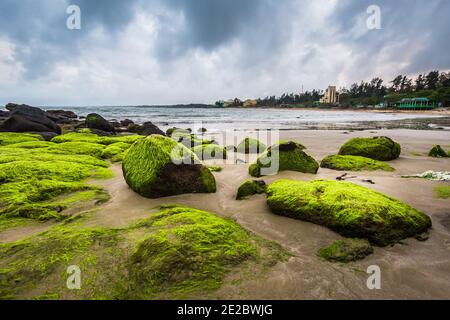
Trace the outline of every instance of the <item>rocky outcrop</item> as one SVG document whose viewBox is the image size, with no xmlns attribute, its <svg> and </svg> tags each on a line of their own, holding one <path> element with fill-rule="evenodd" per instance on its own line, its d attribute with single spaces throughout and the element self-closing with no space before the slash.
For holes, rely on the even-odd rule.
<svg viewBox="0 0 450 320">
<path fill-rule="evenodd" d="M 90 129 L 94 129 L 103 131 L 111 133 L 115 132 L 113 125 L 110 123 L 100 115 L 95 113 L 94 113 L 87 115 L 85 122 L 86 127 Z"/>
<path fill-rule="evenodd" d="M 397 143 L 391 139 L 387 137 L 374 137 L 372 138 L 356 138 L 352 139 L 347 142 L 340 148 L 339 155 L 347 155 L 360 156 L 370 158 L 375 160 L 384 161 L 388 161 L 396 159 L 400 156 L 401 150 L 401 146 Z"/>
<path fill-rule="evenodd" d="M 5 132 L 52 132 L 57 134 L 61 134 L 61 128 L 53 120 L 49 118 L 45 111 L 38 108 L 26 105 L 19 105 L 10 103 L 6 107 L 9 111 L 9 116 L 0 126 L 0 131 Z"/>
<path fill-rule="evenodd" d="M 156 198 L 188 193 L 214 193 L 216 190 L 216 183 L 214 177 L 208 168 L 202 165 L 194 153 L 172 139 L 159 135 L 151 135 L 144 139 L 137 141 L 128 151 L 123 160 L 122 166 L 124 178 L 132 190 L 145 197 L 152 198 Z"/>
</svg>

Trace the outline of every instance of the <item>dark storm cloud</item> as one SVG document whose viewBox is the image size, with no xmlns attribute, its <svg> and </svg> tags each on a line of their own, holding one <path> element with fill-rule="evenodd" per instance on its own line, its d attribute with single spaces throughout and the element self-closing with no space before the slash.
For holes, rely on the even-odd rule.
<svg viewBox="0 0 450 320">
<path fill-rule="evenodd" d="M 330 20 L 340 28 L 336 38 L 351 47 L 355 53 L 356 63 L 363 65 L 369 65 L 373 62 L 380 50 L 388 46 L 393 46 L 406 42 L 410 45 L 404 47 L 422 47 L 403 69 L 399 69 L 398 72 L 416 73 L 436 69 L 450 69 L 450 55 L 444 54 L 450 50 L 450 20 L 448 16 L 450 9 L 450 1 L 444 0 L 380 0 L 376 1 L 370 0 L 353 1 L 346 0 L 338 2 L 337 9 Z M 352 29 L 359 18 L 367 18 L 366 9 L 373 4 L 378 5 L 381 10 L 382 29 L 369 32 L 362 35 L 355 35 L 348 31 Z M 398 50 L 392 58 L 407 55 L 411 52 Z"/>
<path fill-rule="evenodd" d="M 27 71 L 27 76 L 31 78 L 39 77 L 50 71 L 53 65 L 62 60 L 71 60 L 75 59 L 84 40 L 95 27 L 102 26 L 107 30 L 109 35 L 113 36 L 115 31 L 127 24 L 133 18 L 135 1 L 107 0 L 97 0 L 93 1 L 87 0 L 42 0 L 38 1 L 32 0 L 0 0 L 0 37 L 5 36 L 17 46 L 17 57 L 24 65 Z M 70 4 L 79 5 L 82 9 L 82 29 L 75 31 L 68 30 L 66 26 L 67 15 L 66 10 Z"/>
<path fill-rule="evenodd" d="M 238 0 L 197 0 L 193 1 L 177 0 L 163 1 L 163 6 L 171 12 L 181 13 L 184 23 L 183 28 L 174 32 L 171 27 L 172 21 L 162 16 L 160 20 L 163 27 L 158 36 L 157 51 L 158 56 L 161 61 L 170 61 L 184 54 L 192 49 L 201 49 L 207 51 L 212 51 L 236 41 L 243 45 L 252 49 L 249 54 L 243 57 L 242 65 L 248 61 L 257 62 L 264 52 L 266 60 L 268 48 L 274 55 L 289 35 L 289 22 L 290 18 L 289 9 L 295 3 L 288 1 L 266 0 L 248 0 L 244 1 Z"/>
<path fill-rule="evenodd" d="M 219 57 L 209 61 L 216 73 L 217 87 L 227 87 L 231 80 L 242 83 L 242 92 L 254 94 L 256 89 L 265 86 L 280 91 L 304 82 L 319 89 L 342 78 L 346 82 L 399 73 L 415 73 L 438 69 L 450 69 L 450 18 L 450 1 L 446 0 L 253 0 L 6 0 L 0 0 L 0 43 L 5 40 L 14 45 L 13 60 L 23 66 L 22 78 L 17 84 L 17 90 L 30 83 L 53 72 L 57 64 L 68 65 L 79 71 L 80 62 L 92 59 L 99 61 L 101 74 L 115 74 L 119 70 L 122 76 L 131 78 L 130 88 L 137 87 L 133 80 L 141 78 L 140 67 L 154 74 L 153 81 L 179 82 L 178 61 L 193 61 L 199 64 L 186 65 L 187 73 L 195 75 L 203 62 L 194 54 Z M 69 4 L 79 4 L 82 15 L 82 30 L 72 32 L 66 28 L 66 9 Z M 365 23 L 368 16 L 366 10 L 369 5 L 377 5 L 381 8 L 382 30 L 368 31 Z M 126 47 L 120 45 L 130 37 L 130 44 L 151 44 L 137 56 L 130 55 Z M 128 27 L 143 28 L 148 18 L 151 32 L 126 33 Z M 88 66 L 78 81 L 83 82 L 86 75 L 95 74 L 95 67 Z M 209 75 L 203 70 L 204 79 L 195 79 L 208 87 Z M 170 91 L 171 87 L 158 83 L 160 92 Z M 186 78 L 184 86 L 189 87 L 192 79 Z M 110 58 L 102 56 L 103 52 L 111 52 Z M 386 70 L 387 62 L 392 64 L 392 70 Z M 102 30 L 99 38 L 95 30 Z"/>
</svg>

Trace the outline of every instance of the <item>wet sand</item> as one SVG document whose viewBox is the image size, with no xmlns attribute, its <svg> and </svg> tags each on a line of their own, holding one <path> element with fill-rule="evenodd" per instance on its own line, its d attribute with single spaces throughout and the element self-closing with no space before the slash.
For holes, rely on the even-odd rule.
<svg viewBox="0 0 450 320">
<path fill-rule="evenodd" d="M 176 203 L 211 211 L 235 219 L 244 227 L 266 238 L 277 242 L 295 255 L 285 263 L 280 263 L 269 271 L 261 278 L 242 281 L 238 286 L 226 284 L 219 290 L 207 297 L 212 298 L 241 299 L 390 299 L 419 299 L 450 298 L 450 232 L 448 220 L 450 216 L 450 200 L 437 199 L 432 188 L 441 183 L 418 179 L 403 179 L 401 175 L 418 173 L 428 170 L 444 171 L 450 169 L 450 159 L 435 159 L 424 156 L 434 143 L 450 148 L 450 132 L 399 130 L 365 132 L 345 134 L 341 131 L 289 131 L 281 133 L 281 138 L 299 141 L 308 148 L 307 152 L 319 160 L 327 155 L 336 153 L 340 145 L 350 138 L 386 135 L 401 143 L 403 149 L 401 158 L 389 163 L 395 168 L 396 172 L 367 172 L 355 173 L 357 178 L 349 180 L 400 199 L 432 216 L 433 224 L 429 240 L 422 243 L 412 238 L 392 247 L 375 248 L 375 253 L 362 261 L 348 264 L 338 264 L 322 261 L 315 255 L 318 249 L 342 237 L 324 227 L 275 215 L 270 212 L 262 195 L 243 201 L 234 200 L 236 190 L 241 182 L 249 178 L 246 165 L 226 164 L 222 172 L 215 173 L 218 189 L 217 194 L 195 195 L 191 194 L 153 200 L 143 198 L 131 191 L 122 178 L 120 167 L 115 167 L 116 177 L 103 183 L 111 195 L 111 201 L 102 207 L 91 220 L 92 225 L 124 226 L 134 220 L 148 215 L 149 209 L 161 204 Z M 320 168 L 318 175 L 289 172 L 282 172 L 275 176 L 263 179 L 268 183 L 279 178 L 306 180 L 319 178 L 334 179 L 340 172 Z M 369 265 L 377 265 L 381 268 L 382 290 L 369 290 L 366 285 L 367 275 L 366 270 Z M 377 184 L 373 185 L 361 182 L 366 178 L 371 179 Z"/>
<path fill-rule="evenodd" d="M 244 227 L 265 238 L 278 242 L 294 255 L 286 262 L 279 263 L 262 275 L 242 280 L 238 284 L 225 281 L 224 285 L 216 292 L 210 294 L 204 298 L 241 299 L 445 299 L 450 299 L 450 199 L 436 199 L 433 188 L 444 183 L 417 179 L 403 179 L 400 175 L 420 173 L 427 170 L 450 171 L 450 159 L 431 159 L 425 155 L 434 144 L 439 144 L 448 150 L 450 146 L 450 131 L 382 130 L 344 133 L 343 131 L 302 131 L 282 131 L 280 138 L 298 141 L 307 147 L 307 152 L 319 161 L 327 155 L 337 153 L 339 146 L 350 138 L 386 135 L 402 144 L 402 156 L 389 164 L 395 168 L 396 172 L 366 172 L 350 173 L 358 177 L 349 181 L 365 186 L 402 200 L 432 217 L 433 225 L 429 240 L 422 242 L 409 238 L 402 244 L 384 248 L 376 247 L 374 254 L 361 261 L 347 264 L 337 264 L 324 261 L 315 256 L 318 249 L 342 237 L 324 227 L 272 214 L 267 206 L 263 194 L 244 201 L 233 200 L 239 184 L 250 177 L 247 172 L 248 164 L 233 164 L 234 160 L 223 166 L 223 171 L 215 173 L 218 189 L 216 194 L 191 194 L 159 199 L 146 199 L 130 190 L 122 177 L 120 166 L 114 165 L 115 178 L 104 181 L 94 181 L 107 189 L 112 199 L 98 209 L 86 223 L 97 226 L 121 227 L 148 215 L 151 209 L 163 204 L 180 204 L 214 212 L 220 215 L 233 218 Z M 301 180 L 324 179 L 335 179 L 341 172 L 321 168 L 317 175 L 288 172 L 282 172 L 275 176 L 263 178 L 268 183 L 281 178 Z M 378 265 L 381 269 L 381 290 L 369 290 L 366 285 L 367 275 L 366 270 L 369 265 Z M 376 185 L 365 184 L 361 179 L 372 179 Z"/>
</svg>

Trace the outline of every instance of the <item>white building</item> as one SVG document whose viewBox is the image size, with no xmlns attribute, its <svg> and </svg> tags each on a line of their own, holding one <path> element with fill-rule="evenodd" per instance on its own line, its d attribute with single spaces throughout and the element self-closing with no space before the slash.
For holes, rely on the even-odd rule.
<svg viewBox="0 0 450 320">
<path fill-rule="evenodd" d="M 329 86 L 326 90 L 324 96 L 320 99 L 320 103 L 327 104 L 334 104 L 338 102 L 338 97 L 336 89 L 336 86 Z"/>
</svg>

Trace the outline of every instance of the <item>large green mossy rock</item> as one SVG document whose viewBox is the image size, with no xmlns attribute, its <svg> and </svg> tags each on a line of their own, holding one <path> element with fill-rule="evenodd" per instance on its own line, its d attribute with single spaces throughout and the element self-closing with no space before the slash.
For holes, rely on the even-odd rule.
<svg viewBox="0 0 450 320">
<path fill-rule="evenodd" d="M 384 246 L 397 242 L 405 238 L 416 236 L 427 231 L 431 226 L 431 219 L 423 213 L 400 201 L 369 189 L 349 182 L 342 182 L 318 180 L 310 182 L 304 182 L 288 180 L 278 180 L 269 186 L 267 191 L 268 195 L 267 202 L 272 211 L 277 214 L 326 226 L 344 236 L 367 239 L 376 244 Z"/>
<path fill-rule="evenodd" d="M 363 239 L 353 239 L 350 238 L 336 241 L 329 246 L 321 249 L 317 252 L 320 257 L 332 262 L 350 262 L 363 259 L 367 256 L 373 253 L 373 248 L 367 240 Z"/>
<path fill-rule="evenodd" d="M 394 169 L 386 163 L 368 158 L 359 156 L 339 155 L 331 155 L 323 159 L 321 163 L 321 167 L 335 170 L 350 171 L 372 171 L 379 170 L 390 171 L 394 171 Z"/>
<path fill-rule="evenodd" d="M 257 154 L 261 153 L 266 150 L 267 146 L 263 143 L 257 139 L 246 137 L 237 147 L 237 152 L 247 154 Z"/>
<path fill-rule="evenodd" d="M 371 138 L 355 138 L 350 140 L 343 145 L 339 151 L 339 155 L 347 155 L 360 156 L 376 160 L 383 161 L 388 161 L 396 159 L 400 156 L 401 150 L 401 146 L 397 143 L 391 139 L 387 137 L 375 137 Z"/>
<path fill-rule="evenodd" d="M 431 157 L 437 157 L 445 158 L 449 156 L 443 149 L 440 145 L 436 145 L 430 150 L 428 156 Z"/>
<path fill-rule="evenodd" d="M 217 190 L 215 180 L 210 170 L 201 164 L 193 152 L 182 145 L 169 138 L 158 135 L 153 135 L 144 139 L 137 141 L 127 152 L 123 160 L 122 167 L 124 177 L 127 183 L 134 191 L 143 196 L 151 198 L 155 198 L 175 195 L 187 193 L 213 193 Z"/>
<path fill-rule="evenodd" d="M 26 142 L 39 142 L 44 140 L 41 135 L 35 134 L 24 133 L 4 132 L 0 132 L 0 146 L 4 146 L 9 145 Z"/>
<path fill-rule="evenodd" d="M 108 200 L 108 195 L 102 188 L 86 183 L 85 180 L 91 178 L 108 178 L 112 176 L 112 172 L 108 169 L 109 163 L 100 159 L 104 145 L 87 142 L 67 142 L 59 144 L 42 140 L 32 135 L 26 134 L 0 134 L 0 137 L 4 143 L 0 147 L 0 218 L 4 221 L 9 220 L 13 226 L 13 219 L 27 219 L 46 220 L 53 219 L 60 220 L 68 217 L 72 213 L 67 213 L 65 209 L 70 209 L 73 214 L 80 210 L 85 210 L 88 205 Z"/>
<path fill-rule="evenodd" d="M 234 279 L 248 279 L 250 274 L 259 279 L 267 268 L 287 259 L 289 255 L 280 245 L 266 240 L 246 230 L 231 219 L 224 218 L 212 213 L 191 208 L 176 206 L 164 206 L 147 217 L 130 225 L 121 228 L 91 227 L 86 225 L 87 216 L 82 216 L 51 227 L 47 230 L 15 242 L 0 243 L 0 299 L 85 299 L 89 300 L 106 299 L 169 299 L 200 297 L 219 288 L 228 276 Z M 80 266 L 82 273 L 82 284 L 80 290 L 67 290 L 65 278 L 67 267 L 72 265 Z"/>
<path fill-rule="evenodd" d="M 288 142 L 281 142 L 268 148 L 256 161 L 255 163 L 250 165 L 249 170 L 249 174 L 254 177 L 260 177 L 266 175 L 273 175 L 281 171 L 293 171 L 316 174 L 319 168 L 319 165 L 316 160 L 304 152 L 305 147 L 298 143 L 290 141 Z"/>
</svg>

